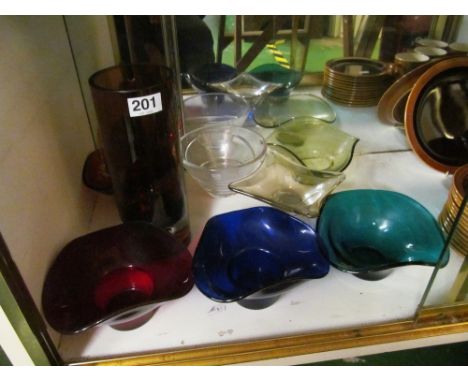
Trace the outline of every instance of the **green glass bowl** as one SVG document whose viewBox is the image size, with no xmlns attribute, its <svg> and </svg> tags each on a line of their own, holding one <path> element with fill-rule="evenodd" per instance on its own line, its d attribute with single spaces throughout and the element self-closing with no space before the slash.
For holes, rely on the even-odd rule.
<svg viewBox="0 0 468 382">
<path fill-rule="evenodd" d="M 410 264 L 434 266 L 439 262 L 444 246 L 444 239 L 443 234 L 431 213 L 414 199 L 397 192 L 382 190 L 361 189 L 341 192 L 330 195 L 325 201 L 321 210 L 317 224 L 317 230 L 322 241 L 323 247 L 332 265 L 343 271 L 358 274 L 368 274 Z M 448 250 L 441 261 L 442 266 L 446 265 L 448 258 Z"/>
<path fill-rule="evenodd" d="M 348 134 L 330 124 L 315 118 L 296 118 L 285 123 L 281 126 L 275 129 L 271 135 L 267 138 L 267 143 L 283 146 L 296 155 L 306 167 L 318 171 L 342 171 L 348 166 L 352 159 L 355 147 L 359 139 Z"/>
<path fill-rule="evenodd" d="M 313 218 L 317 216 L 324 198 L 334 190 L 345 178 L 344 173 L 334 172 L 314 171 L 302 165 L 299 159 L 286 149 L 280 146 L 268 145 L 266 157 L 259 169 L 245 178 L 230 184 L 229 188 L 233 191 L 262 201 L 282 210 Z"/>
<path fill-rule="evenodd" d="M 309 94 L 291 94 L 288 96 L 276 96 L 274 92 L 256 105 L 253 114 L 254 119 L 257 124 L 266 128 L 272 128 L 277 127 L 290 120 L 297 118 L 312 117 L 326 122 L 333 123 L 336 119 L 336 114 L 332 107 L 322 98 Z"/>
<path fill-rule="evenodd" d="M 300 81 L 302 77 L 302 73 L 299 71 L 292 68 L 286 68 L 278 64 L 274 63 L 269 63 L 258 66 L 250 71 L 249 73 L 259 80 L 273 83 L 281 85 L 281 87 L 274 91 L 272 94 L 278 96 L 287 96 L 293 88 L 295 88 Z"/>
</svg>

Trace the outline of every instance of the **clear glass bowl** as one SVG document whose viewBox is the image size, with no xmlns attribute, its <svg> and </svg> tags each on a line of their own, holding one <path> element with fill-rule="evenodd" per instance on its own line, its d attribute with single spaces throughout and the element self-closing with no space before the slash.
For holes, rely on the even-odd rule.
<svg viewBox="0 0 468 382">
<path fill-rule="evenodd" d="M 380 272 L 400 266 L 413 264 L 434 266 L 438 263 L 444 247 L 444 237 L 435 218 L 421 204 L 405 195 L 392 191 L 363 189 L 339 192 L 329 196 L 325 201 L 317 223 L 317 231 L 322 241 L 324 249 L 332 265 L 343 271 L 352 273 L 363 278 L 377 279 Z M 448 260 L 448 250 L 442 260 L 441 265 L 445 265 Z"/>
<path fill-rule="evenodd" d="M 326 101 L 319 97 L 309 94 L 292 94 L 286 97 L 276 96 L 272 93 L 256 105 L 253 113 L 253 117 L 256 123 L 261 126 L 267 128 L 277 127 L 290 120 L 295 118 L 306 117 L 312 117 L 330 123 L 334 122 L 336 118 L 336 113 Z"/>
<path fill-rule="evenodd" d="M 231 190 L 262 201 L 286 211 L 303 215 L 312 218 L 317 216 L 322 202 L 326 196 L 334 190 L 345 178 L 344 174 L 336 172 L 325 172 L 312 170 L 304 166 L 299 159 L 286 149 L 280 146 L 268 145 L 266 157 L 259 169 L 247 177 L 229 185 Z"/>
<path fill-rule="evenodd" d="M 228 81 L 209 83 L 210 87 L 217 89 L 219 91 L 226 92 L 235 96 L 243 99 L 249 103 L 252 107 L 256 103 L 263 97 L 282 87 L 282 84 L 270 82 L 260 80 L 248 73 L 244 72 Z"/>
<path fill-rule="evenodd" d="M 238 122 L 241 126 L 247 117 L 249 110 L 249 105 L 243 100 L 226 93 L 202 93 L 187 98 L 183 100 L 184 112 L 184 128 L 186 133 L 210 123 L 229 121 L 233 123 Z"/>
<path fill-rule="evenodd" d="M 230 80 L 238 75 L 237 70 L 233 67 L 225 64 L 215 63 L 209 63 L 197 68 L 189 73 L 185 73 L 184 77 L 196 91 L 203 92 L 214 92 L 217 90 L 209 85 L 210 83 L 217 82 L 221 82 Z"/>
<path fill-rule="evenodd" d="M 355 147 L 359 140 L 328 123 L 315 118 L 299 118 L 288 121 L 274 130 L 272 134 L 268 137 L 267 142 L 282 146 L 295 154 L 308 168 L 319 171 L 342 171 L 348 166 L 352 159 Z"/>
<path fill-rule="evenodd" d="M 192 131 L 181 137 L 181 146 L 184 166 L 191 176 L 212 196 L 226 196 L 233 193 L 227 186 L 231 183 L 247 176 L 258 169 L 264 159 L 266 151 L 266 143 L 264 138 L 258 133 L 251 129 L 223 124 L 212 124 Z"/>
<path fill-rule="evenodd" d="M 235 301 L 246 308 L 255 309 L 263 309 L 273 304 L 282 294 L 303 280 L 322 278 L 329 273 L 329 264 L 321 252 L 317 236 L 311 227 L 300 220 L 279 210 L 269 207 L 255 207 L 214 216 L 207 222 L 195 252 L 193 262 L 193 273 L 196 285 L 201 292 L 212 300 L 226 303 Z"/>
</svg>

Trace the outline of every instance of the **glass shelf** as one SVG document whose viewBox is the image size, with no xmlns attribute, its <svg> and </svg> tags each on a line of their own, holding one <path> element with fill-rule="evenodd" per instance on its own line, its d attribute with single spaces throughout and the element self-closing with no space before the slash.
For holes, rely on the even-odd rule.
<svg viewBox="0 0 468 382">
<path fill-rule="evenodd" d="M 236 304 L 224 304 L 211 301 L 195 288 L 186 296 L 160 308 L 149 322 L 137 330 L 126 332 L 118 332 L 109 327 L 103 326 L 75 336 L 62 336 L 59 351 L 67 362 L 84 362 L 139 354 L 181 351 L 213 345 L 218 346 L 228 346 L 235 342 L 248 343 L 256 339 L 266 340 L 311 333 L 405 321 L 412 319 L 433 271 L 433 267 L 413 265 L 396 269 L 391 275 L 381 281 L 367 281 L 332 268 L 326 278 L 303 283 L 286 294 L 268 309 L 252 312 Z M 398 191 L 418 201 L 436 217 L 441 211 L 446 199 L 450 182 L 450 176 L 428 167 L 411 151 L 401 130 L 394 127 L 381 124 L 377 117 L 376 108 L 350 109 L 334 106 L 338 117 L 336 126 L 360 139 L 353 162 L 344 170 L 347 179 L 334 191 L 364 188 Z M 223 198 L 212 198 L 187 175 L 186 181 L 192 238 L 189 249 L 193 253 L 205 224 L 210 217 L 226 212 L 266 204 L 239 194 Z M 111 197 L 103 195 L 98 199 L 90 230 L 94 231 L 118 222 L 118 216 Z M 449 290 L 466 258 L 452 250 L 449 263 L 442 269 L 447 278 L 445 283 L 434 285 L 438 290 L 430 302 L 438 304 L 437 296 L 444 296 Z M 315 228 L 316 219 L 301 218 Z M 319 96 L 320 88 L 308 90 Z M 263 134 L 268 135 L 272 129 L 264 129 Z"/>
<path fill-rule="evenodd" d="M 468 340 L 467 258 L 451 248 L 450 262 L 441 269 L 425 266 L 407 266 L 378 281 L 363 280 L 334 268 L 322 279 L 305 282 L 290 290 L 271 306 L 261 311 L 250 311 L 235 303 L 224 304 L 211 301 L 194 287 L 186 296 L 160 307 L 145 325 L 130 331 L 117 331 L 108 326 L 97 327 L 78 335 L 62 335 L 49 328 L 41 311 L 24 321 L 41 334 L 46 346 L 54 351 L 54 363 L 60 363 L 60 355 L 66 364 L 219 364 L 256 363 L 297 364 Z M 96 16 L 4 16 L 0 24 L 6 44 L 16 47 L 1 66 L 7 80 L 0 92 L 5 100 L 2 107 L 7 127 L 2 142 L 2 234 L 9 249 L 0 248 L 1 256 L 11 260 L 1 270 L 1 276 L 11 276 L 11 269 L 18 268 L 18 280 L 24 279 L 26 286 L 16 282 L 16 289 L 2 288 L 16 301 L 23 301 L 26 308 L 39 307 L 44 276 L 54 257 L 65 244 L 76 237 L 121 223 L 112 196 L 92 192 L 82 184 L 81 171 L 86 155 L 96 149 L 98 123 L 94 115 L 87 79 L 93 71 L 114 64 L 118 54 L 116 40 L 125 36 L 125 16 Z M 330 103 L 336 115 L 334 126 L 359 139 L 352 161 L 344 171 L 346 179 L 334 192 L 364 188 L 390 190 L 402 193 L 421 203 L 435 218 L 443 211 L 453 178 L 426 165 L 412 150 L 402 129 L 380 123 L 377 116 L 377 108 L 350 108 Z M 319 87 L 306 87 L 320 83 L 325 62 L 349 53 L 373 55 L 380 53 L 363 40 L 352 49 L 353 19 L 357 36 L 368 36 L 365 32 L 383 21 L 381 16 L 333 16 L 334 25 L 329 25 L 333 38 L 312 38 L 307 52 L 298 52 L 308 63 L 302 80 L 292 94 L 323 98 Z M 220 199 L 211 197 L 186 174 L 186 183 L 192 239 L 189 249 L 193 254 L 205 224 L 214 215 L 265 204 L 247 196 L 236 194 Z M 251 41 L 236 40 L 241 43 L 228 46 L 216 58 L 233 61 L 241 53 L 259 53 L 256 45 L 250 51 Z M 272 50 L 287 48 L 288 33 L 286 29 L 286 35 L 263 49 L 257 60 L 272 59 Z M 468 16 L 433 17 L 433 28 L 449 19 L 461 18 L 466 32 Z M 253 126 L 251 114 L 244 125 L 258 130 L 267 138 L 273 130 Z M 24 52 L 30 52 L 28 71 L 18 69 L 17 63 L 24 61 Z M 309 25 L 320 29 L 325 16 L 316 16 Z M 53 94 L 53 110 L 43 102 L 43 94 Z M 22 94 L 22 113 L 10 113 Z M 247 72 L 260 63 L 242 60 Z M 317 219 L 300 218 L 315 228 Z M 382 50 L 390 62 L 395 52 Z M 240 20 L 240 16 L 211 16 L 216 17 Z M 205 52 L 197 51 L 199 58 L 207 59 Z M 9 313 L 6 305 L 2 302 L 1 310 Z M 148 18 L 149 23 L 158 22 L 158 18 Z M 99 49 L 89 51 L 90 43 Z M 266 32 L 260 42 L 268 41 Z M 135 41 L 145 41 L 134 34 Z M 19 324 L 13 315 L 10 322 Z M 171 16 L 162 16 L 166 23 Z M 340 26 L 345 30 L 341 38 Z M 43 224 L 45 215 L 49 224 Z M 51 46 L 55 54 L 49 54 Z"/>
</svg>

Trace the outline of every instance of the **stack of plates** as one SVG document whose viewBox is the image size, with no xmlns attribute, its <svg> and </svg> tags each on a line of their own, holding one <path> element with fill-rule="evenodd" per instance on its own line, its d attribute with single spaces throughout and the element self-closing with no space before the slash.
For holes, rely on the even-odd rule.
<svg viewBox="0 0 468 382">
<path fill-rule="evenodd" d="M 325 67 L 322 94 L 330 100 L 336 103 L 348 106 L 360 107 L 364 107 L 377 105 L 382 95 L 393 81 L 393 77 L 389 73 L 386 64 L 382 62 L 365 58 L 360 58 L 350 57 L 348 58 L 336 59 L 328 61 Z"/>
<path fill-rule="evenodd" d="M 444 232 L 448 234 L 450 231 L 456 218 L 468 189 L 468 165 L 464 165 L 457 170 L 454 175 L 454 179 L 451 187 L 448 199 L 445 204 L 443 209 L 439 216 L 439 222 Z M 466 204 L 462 214 L 458 222 L 458 226 L 452 237 L 451 246 L 462 254 L 466 256 L 468 255 L 468 208 Z"/>
</svg>

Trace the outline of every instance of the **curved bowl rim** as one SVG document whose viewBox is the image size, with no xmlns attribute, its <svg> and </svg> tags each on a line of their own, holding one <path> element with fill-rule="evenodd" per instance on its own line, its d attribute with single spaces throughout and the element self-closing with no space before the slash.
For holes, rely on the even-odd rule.
<svg viewBox="0 0 468 382">
<path fill-rule="evenodd" d="M 132 226 L 136 229 L 142 225 L 146 226 L 158 231 L 166 236 L 170 236 L 176 245 L 183 249 L 186 255 L 191 255 L 187 247 L 181 242 L 165 231 L 147 222 L 135 221 L 120 224 L 100 229 L 75 238 L 66 244 L 59 252 L 48 269 L 45 277 L 41 294 L 41 306 L 47 321 L 52 328 L 58 332 L 64 334 L 77 334 L 99 325 L 104 324 L 112 324 L 112 320 L 130 311 L 136 311 L 135 314 L 143 310 L 147 312 L 160 306 L 169 301 L 181 298 L 190 292 L 194 285 L 193 278 L 191 274 L 191 263 L 188 269 L 187 274 L 189 277 L 190 282 L 187 287 L 183 292 L 176 295 L 168 295 L 163 298 L 152 298 L 108 313 L 102 312 L 99 317 L 84 324 L 74 329 L 64 328 L 51 323 L 47 317 L 49 309 L 45 309 L 44 301 L 46 294 L 45 286 L 51 273 L 55 268 L 56 261 L 59 259 L 61 254 L 70 246 L 75 245 L 78 240 L 88 236 L 99 234 L 100 232 L 114 230 L 125 225 Z M 136 268 L 146 272 L 141 265 L 137 265 L 130 263 L 126 263 L 115 269 Z M 128 318 L 129 322 L 135 319 L 134 314 Z"/>
<path fill-rule="evenodd" d="M 283 128 L 288 124 L 297 121 L 305 120 L 303 121 L 310 120 L 319 121 L 329 128 L 341 134 L 348 139 L 351 139 L 353 142 L 350 148 L 349 157 L 347 161 L 343 163 L 344 164 L 337 169 L 331 170 L 312 170 L 316 171 L 343 172 L 349 165 L 354 157 L 356 147 L 360 140 L 360 139 L 348 133 L 337 127 L 333 124 L 325 122 L 319 119 L 312 117 L 300 117 L 293 119 L 291 119 L 282 124 L 279 128 Z M 267 144 L 271 144 L 271 142 L 267 142 L 272 135 L 270 135 L 266 140 Z M 280 144 L 277 144 L 281 147 L 287 149 L 287 148 Z M 303 163 L 302 159 L 299 158 L 301 162 Z M 299 157 L 293 153 L 295 157 Z M 288 150 L 292 152 L 289 148 Z"/>
<path fill-rule="evenodd" d="M 208 92 L 193 94 L 184 99 L 182 103 L 185 107 L 186 102 L 198 98 L 203 99 L 201 98 L 205 98 L 217 96 L 225 96 L 229 97 L 234 101 L 239 103 L 246 107 L 246 112 L 248 112 L 248 109 L 249 105 L 244 99 L 237 97 L 225 92 L 221 92 L 217 91 L 219 92 Z M 214 118 L 218 115 L 213 115 Z"/>
<path fill-rule="evenodd" d="M 110 71 L 127 68 L 157 68 L 166 71 L 169 77 L 175 76 L 173 70 L 169 67 L 165 65 L 147 63 L 143 63 L 129 64 L 119 63 L 121 64 L 112 65 L 99 70 L 95 72 L 88 78 L 88 82 L 92 89 L 96 89 L 100 91 L 114 93 L 124 95 L 136 93 L 156 88 L 161 86 L 162 81 L 157 82 L 152 84 L 141 87 L 129 89 L 115 89 L 108 87 L 103 86 L 96 83 L 97 78 L 103 74 Z"/>
<path fill-rule="evenodd" d="M 233 213 L 237 213 L 240 211 L 246 211 L 256 209 L 272 210 L 290 216 L 288 217 L 297 222 L 304 227 L 310 232 L 312 232 L 314 237 L 317 242 L 318 256 L 322 256 L 328 267 L 327 271 L 322 275 L 318 277 L 286 277 L 279 281 L 250 292 L 242 293 L 234 297 L 223 299 L 216 298 L 209 295 L 209 293 L 204 288 L 200 288 L 197 282 L 199 272 L 195 271 L 199 255 L 197 255 L 197 251 L 194 253 L 192 265 L 192 271 L 195 284 L 202 294 L 214 301 L 226 303 L 236 302 L 240 300 L 245 299 L 254 294 L 283 283 L 287 281 L 304 281 L 318 279 L 325 277 L 329 272 L 329 263 L 327 258 L 323 252 L 321 247 L 320 238 L 317 232 L 309 225 L 300 219 L 276 208 L 268 206 L 258 206 L 241 210 L 237 210 L 228 212 L 211 217 L 206 224 L 214 219 L 218 216 Z M 208 279 L 204 277 L 205 280 Z"/>
<path fill-rule="evenodd" d="M 227 186 L 231 191 L 259 200 L 266 203 L 270 205 L 274 208 L 293 213 L 305 216 L 309 218 L 316 218 L 318 214 L 306 213 L 294 208 L 292 208 L 288 205 L 273 201 L 260 195 L 253 194 L 242 189 L 235 187 L 232 182 Z M 307 167 L 299 157 L 293 152 L 286 147 L 279 144 L 273 143 L 267 143 L 268 149 L 272 146 L 275 150 L 278 147 L 288 152 L 297 162 L 297 163 L 286 157 L 283 159 L 289 161 L 294 166 L 302 167 L 308 171 L 315 173 L 327 174 L 338 177 L 342 176 L 343 179 L 340 183 L 345 180 L 345 175 L 340 171 L 327 171 L 313 170 Z M 325 197 L 318 206 L 320 207 L 325 199 Z M 337 187 L 340 184 L 338 183 L 333 189 Z M 330 193 L 333 191 L 332 189 Z"/>
<path fill-rule="evenodd" d="M 298 96 L 305 97 L 310 97 L 319 100 L 327 105 L 333 112 L 333 116 L 334 116 L 333 120 L 327 120 L 320 118 L 312 116 L 288 116 L 288 118 L 283 121 L 277 123 L 273 125 L 265 125 L 259 122 L 256 116 L 257 105 L 255 105 L 252 115 L 254 120 L 256 124 L 264 128 L 271 129 L 281 126 L 290 121 L 295 119 L 306 118 L 314 118 L 323 122 L 327 123 L 332 124 L 336 121 L 337 117 L 336 113 L 324 98 L 322 98 L 313 94 L 309 94 L 305 93 L 306 94 L 293 94 L 288 96 L 288 99 L 298 97 Z M 268 100 L 271 95 L 269 95 L 262 101 L 264 102 Z"/>
<path fill-rule="evenodd" d="M 442 244 L 445 244 L 445 238 L 435 218 L 426 207 L 414 199 L 402 193 L 395 191 L 380 189 L 354 189 L 352 190 L 346 190 L 327 196 L 327 197 L 322 204 L 316 224 L 316 228 L 318 235 L 320 230 L 322 213 L 327 203 L 327 199 L 334 197 L 339 194 L 352 192 L 367 191 L 390 193 L 403 198 L 420 208 L 431 217 L 438 232 L 439 233 Z M 338 269 L 348 273 L 352 273 L 375 272 L 408 265 L 415 265 L 434 266 L 441 261 L 439 254 L 439 260 L 435 263 L 419 261 L 406 262 L 408 261 L 390 263 L 368 267 L 364 267 L 360 268 L 351 266 L 349 267 L 343 267 L 332 260 L 328 254 L 328 251 L 324 251 L 329 262 Z M 448 251 L 446 251 L 441 255 L 445 257 L 444 266 L 448 260 Z M 443 251 L 443 245 L 440 250 Z M 335 254 L 334 257 L 340 257 Z M 322 238 L 321 243 L 325 240 Z"/>
<path fill-rule="evenodd" d="M 186 160 L 185 158 L 185 154 L 183 151 L 182 154 L 183 164 L 191 169 L 202 170 L 206 172 L 213 173 L 221 172 L 226 170 L 233 169 L 237 169 L 241 168 L 246 167 L 257 162 L 261 163 L 266 154 L 267 148 L 267 143 L 265 138 L 259 133 L 249 128 L 244 127 L 240 126 L 218 126 L 219 121 L 218 123 L 216 123 L 200 127 L 189 132 L 183 135 L 180 139 L 181 145 L 184 140 L 191 138 L 189 137 L 196 136 L 200 131 L 204 130 L 208 131 L 211 130 L 219 130 L 223 129 L 226 130 L 247 131 L 254 136 L 261 139 L 262 144 L 262 148 L 260 153 L 252 159 L 244 163 L 238 165 L 232 166 L 225 168 L 216 169 L 212 169 L 200 166 Z"/>
</svg>

